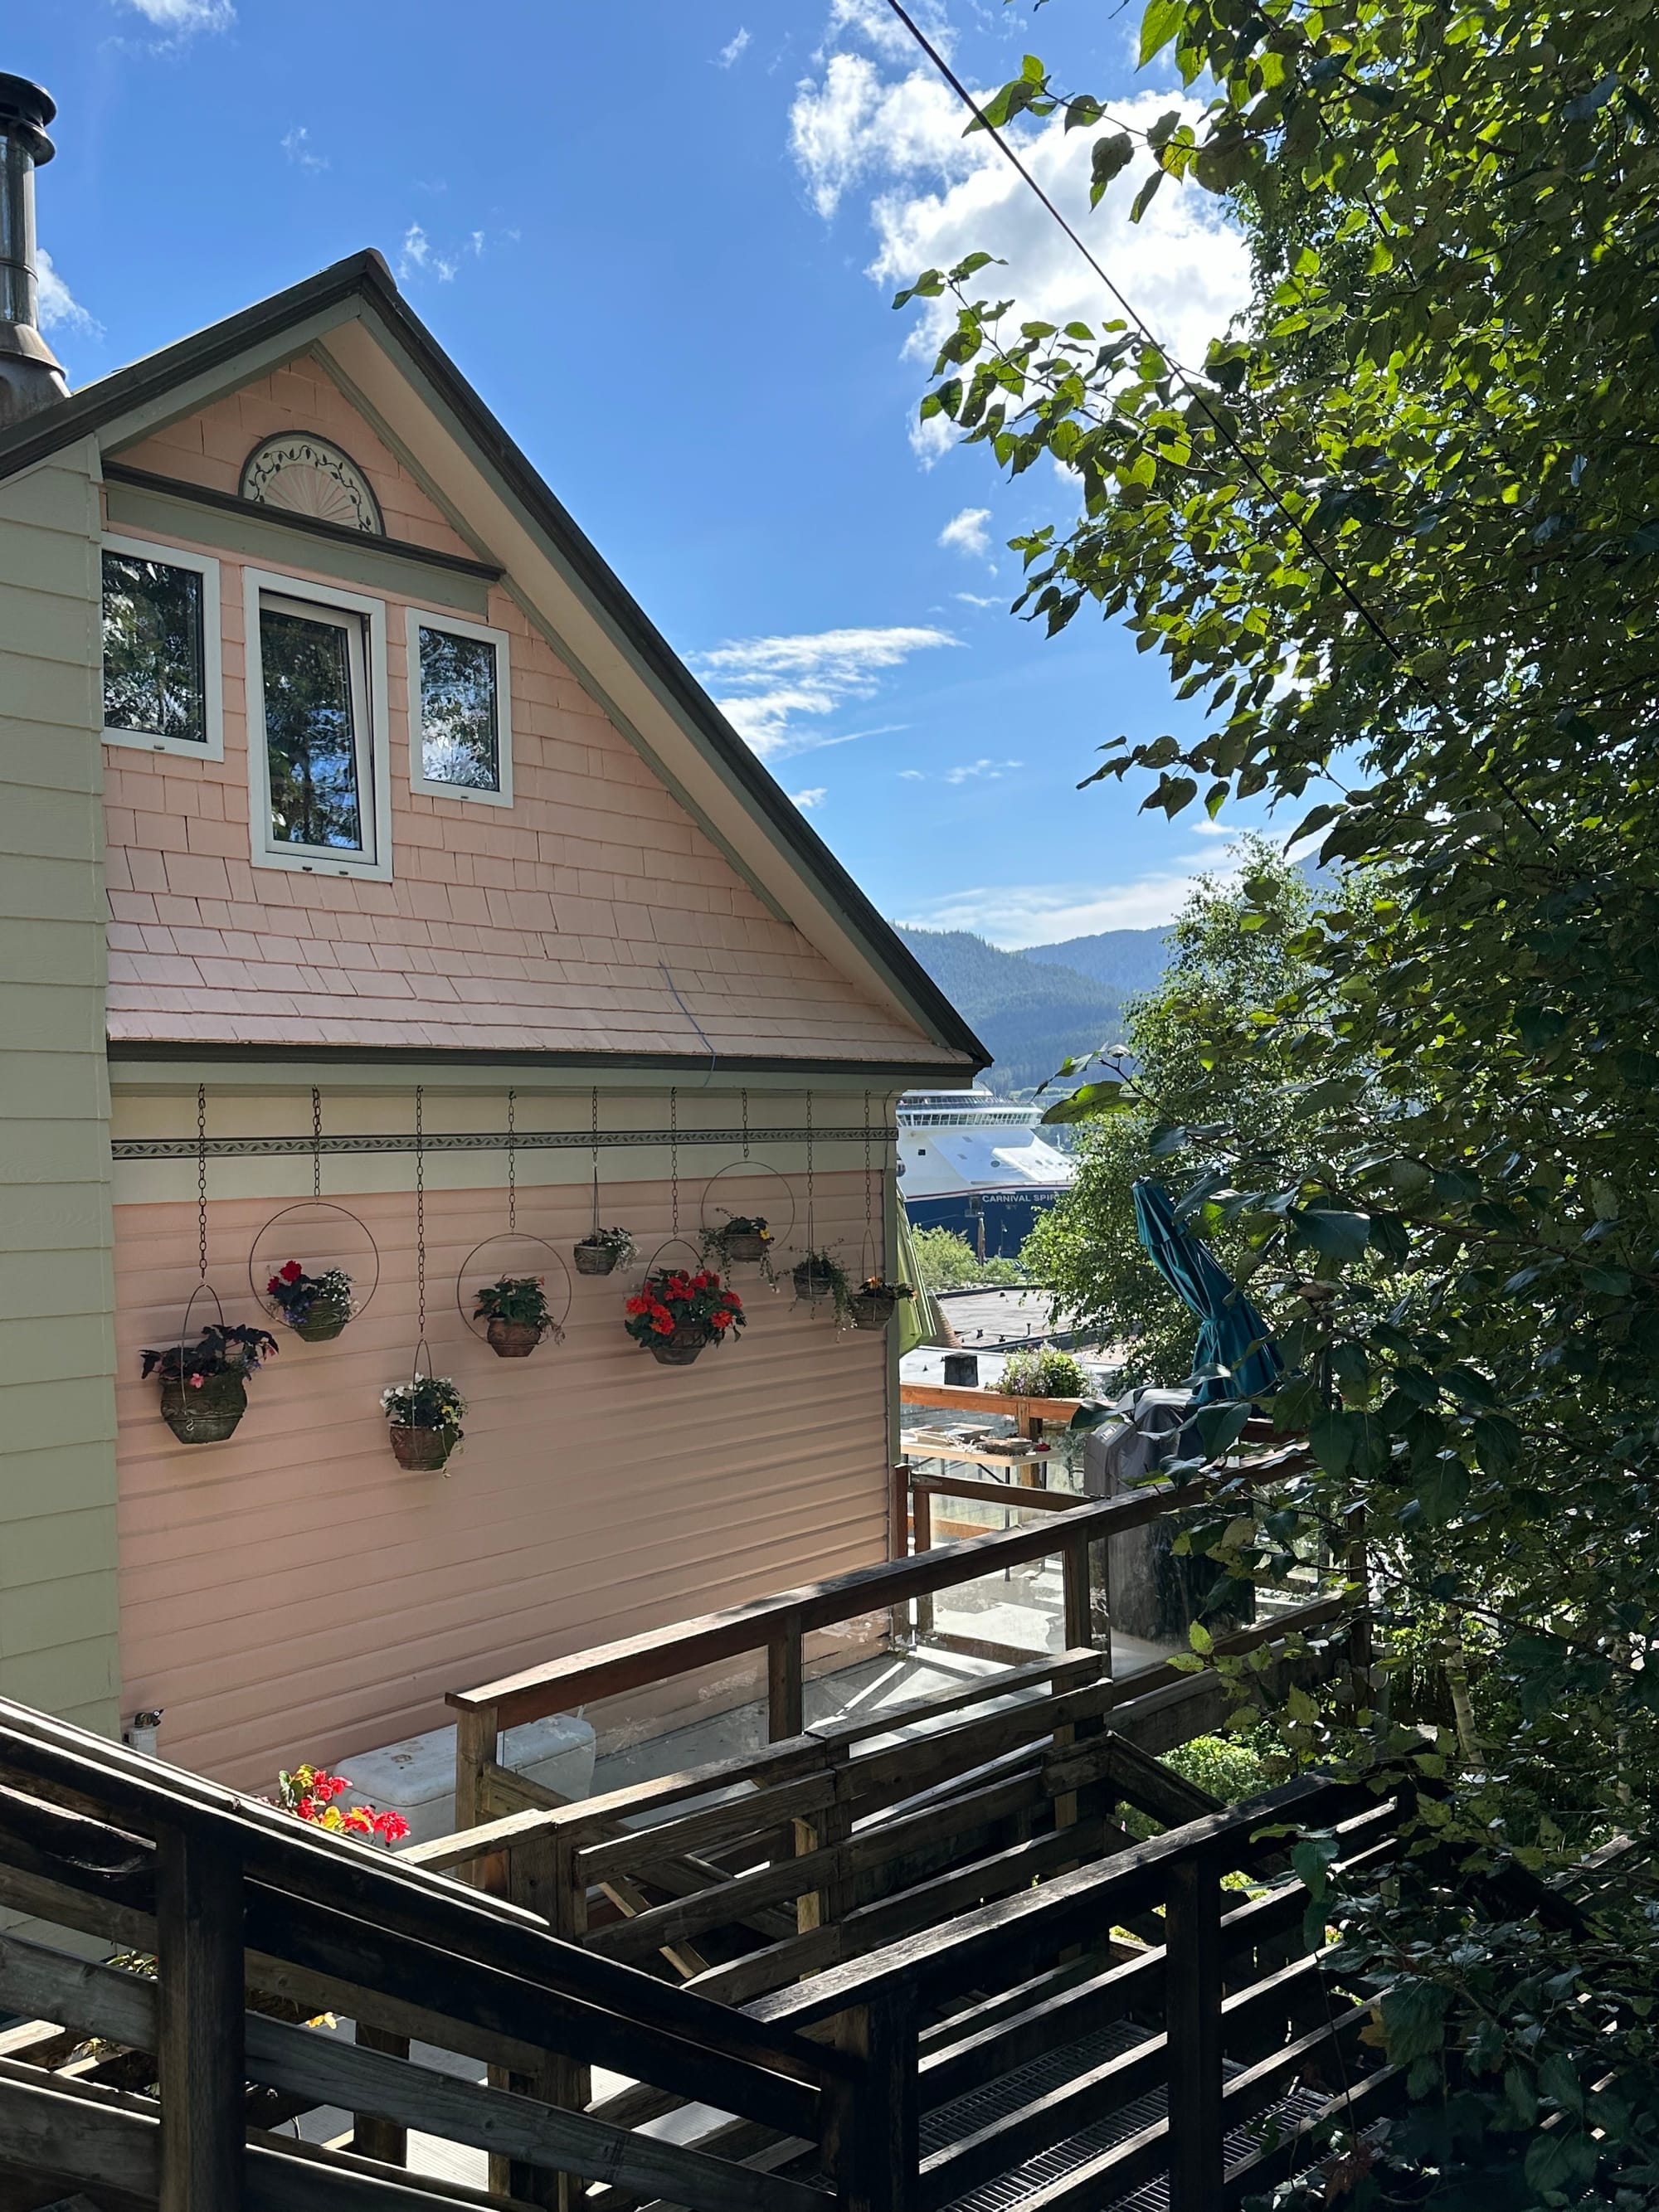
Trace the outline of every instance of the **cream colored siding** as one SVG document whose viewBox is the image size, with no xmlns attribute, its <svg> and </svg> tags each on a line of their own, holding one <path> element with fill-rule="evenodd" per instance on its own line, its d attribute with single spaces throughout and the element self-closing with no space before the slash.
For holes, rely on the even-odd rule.
<svg viewBox="0 0 1659 2212">
<path fill-rule="evenodd" d="M 98 494 L 90 447 L 0 486 L 0 1692 L 112 1731 L 118 1720 L 112 1230 L 104 1019 L 106 959 L 98 622 L 100 599 Z"/>
</svg>

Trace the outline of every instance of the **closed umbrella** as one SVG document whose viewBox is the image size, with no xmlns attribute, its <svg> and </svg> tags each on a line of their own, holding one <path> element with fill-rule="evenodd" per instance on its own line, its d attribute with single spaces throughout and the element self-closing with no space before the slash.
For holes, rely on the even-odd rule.
<svg viewBox="0 0 1659 2212">
<path fill-rule="evenodd" d="M 1206 1247 L 1176 1222 L 1169 1195 L 1158 1182 L 1142 1178 L 1133 1186 L 1139 1239 L 1157 1268 L 1200 1322 L 1194 1369 L 1226 1368 L 1231 1375 L 1209 1374 L 1199 1384 L 1194 1395 L 1198 1405 L 1269 1392 L 1283 1370 L 1283 1362 L 1269 1341 L 1265 1321 Z"/>
<path fill-rule="evenodd" d="M 952 1341 L 930 1292 L 922 1285 L 908 1218 L 901 1200 L 897 1210 L 896 1247 L 899 1279 L 911 1286 L 913 1297 L 900 1301 L 898 1310 L 898 1340 L 901 1355 L 926 1344 L 943 1345 Z"/>
</svg>

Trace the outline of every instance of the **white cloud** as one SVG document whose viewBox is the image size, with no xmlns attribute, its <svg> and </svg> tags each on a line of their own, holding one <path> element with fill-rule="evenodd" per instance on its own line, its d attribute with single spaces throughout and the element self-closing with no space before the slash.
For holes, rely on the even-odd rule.
<svg viewBox="0 0 1659 2212">
<path fill-rule="evenodd" d="M 949 632 L 924 626 L 890 626 L 771 636 L 728 642 L 692 659 L 727 718 L 761 757 L 775 758 L 878 732 L 835 732 L 822 727 L 822 720 L 848 701 L 872 696 L 882 672 L 902 665 L 913 653 L 957 643 Z"/>
<path fill-rule="evenodd" d="M 897 60 L 915 56 L 917 51 L 913 40 L 883 0 L 832 0 L 824 45 L 826 49 L 841 35 L 860 35 L 878 52 Z M 939 0 L 912 0 L 910 13 L 936 47 L 948 58 L 952 46 L 951 28 Z"/>
<path fill-rule="evenodd" d="M 789 794 L 793 802 L 804 811 L 811 810 L 821 805 L 828 795 L 828 787 L 815 787 Z"/>
<path fill-rule="evenodd" d="M 465 257 L 482 258 L 485 249 L 485 234 L 481 230 L 471 231 L 460 245 L 441 251 L 433 245 L 422 224 L 411 222 L 406 231 L 399 250 L 396 273 L 400 282 L 408 282 L 418 275 L 431 274 L 441 283 L 453 282 Z M 508 239 L 517 239 L 517 232 L 507 232 Z"/>
<path fill-rule="evenodd" d="M 990 520 L 991 509 L 985 507 L 965 507 L 951 519 L 940 532 L 938 543 L 941 548 L 950 548 L 972 556 L 982 556 L 989 550 L 989 538 L 986 526 Z"/>
<path fill-rule="evenodd" d="M 102 336 L 102 326 L 75 298 L 54 266 L 50 253 L 43 247 L 37 248 L 37 268 L 40 316 L 42 330 L 62 329 L 92 337 Z"/>
<path fill-rule="evenodd" d="M 952 595 L 957 600 L 981 610 L 988 609 L 1001 603 L 994 598 L 977 594 L 963 591 L 958 591 Z"/>
<path fill-rule="evenodd" d="M 329 159 L 314 152 L 308 144 L 309 134 L 307 126 L 299 125 L 290 130 L 280 142 L 282 149 L 290 163 L 309 171 L 326 170 L 330 166 Z"/>
<path fill-rule="evenodd" d="M 1202 874 L 1220 881 L 1231 881 L 1232 871 L 1211 869 L 1190 872 L 1165 871 L 1149 874 L 1132 883 L 1107 887 L 1061 884 L 978 886 L 937 898 L 901 920 L 915 927 L 969 930 L 1010 951 L 1113 929 L 1160 927 L 1174 920 Z"/>
<path fill-rule="evenodd" d="M 894 289 L 930 266 L 948 267 L 977 249 L 1001 258 L 1008 267 L 983 272 L 980 286 L 1015 298 L 1011 325 L 1024 319 L 1099 325 L 1121 313 L 1093 271 L 986 134 L 963 137 L 964 112 L 954 95 L 908 47 L 902 76 L 891 68 L 899 50 L 876 33 L 861 6 L 850 5 L 836 17 L 841 36 L 863 33 L 874 55 L 827 40 L 817 76 L 800 84 L 791 113 L 791 149 L 813 205 L 827 219 L 855 187 L 866 191 L 877 248 L 866 271 L 876 283 Z M 1066 130 L 1061 115 L 1012 132 L 1027 166 L 1166 347 L 1184 362 L 1201 362 L 1206 344 L 1248 301 L 1248 252 L 1215 198 L 1167 179 L 1139 226 L 1129 224 L 1127 209 L 1152 164 L 1143 147 L 1095 212 L 1087 206 L 1092 132 Z M 956 311 L 949 298 L 914 306 L 904 352 L 924 378 Z M 1113 115 L 1143 129 L 1173 105 L 1195 114 L 1198 104 L 1151 91 L 1113 103 Z M 912 445 L 928 461 L 955 442 L 956 432 L 943 416 L 912 425 Z"/>
<path fill-rule="evenodd" d="M 124 3 L 135 9 L 157 27 L 185 36 L 199 30 L 223 29 L 236 19 L 232 0 L 125 0 Z"/>
<path fill-rule="evenodd" d="M 985 757 L 972 763 L 957 764 L 944 772 L 943 780 L 953 787 L 975 779 L 999 780 L 1006 772 L 1024 767 L 1024 763 L 1018 760 L 994 761 Z"/>
<path fill-rule="evenodd" d="M 915 769 L 908 769 L 898 772 L 902 780 L 920 781 L 926 780 L 923 772 Z"/>
<path fill-rule="evenodd" d="M 741 56 L 750 43 L 751 35 L 747 27 L 740 27 L 736 34 L 720 52 L 716 58 L 716 65 L 724 70 L 729 70 Z"/>
</svg>

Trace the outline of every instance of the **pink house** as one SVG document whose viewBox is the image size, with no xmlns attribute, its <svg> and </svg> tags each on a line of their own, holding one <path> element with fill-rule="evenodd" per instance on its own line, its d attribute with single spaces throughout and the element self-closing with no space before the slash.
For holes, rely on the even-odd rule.
<svg viewBox="0 0 1659 2212">
<path fill-rule="evenodd" d="M 400 299 L 382 259 L 364 252 L 72 396 L 34 349 L 0 361 L 0 1692 L 105 1728 L 158 1707 L 166 1756 L 244 1785 L 301 1756 L 335 1760 L 442 1723 L 444 1692 L 575 1648 L 882 1557 L 896 1403 L 894 1330 L 838 1330 L 830 1303 L 797 1298 L 789 1272 L 811 1243 L 856 1276 L 894 1270 L 893 1100 L 905 1086 L 969 1079 L 987 1056 Z M 688 1366 L 661 1365 L 624 1332 L 624 1301 L 654 1254 L 691 1269 L 701 1235 L 736 1213 L 768 1218 L 779 1291 L 753 1263 L 729 1269 L 749 1326 Z M 185 1347 L 218 1312 L 280 1340 L 228 1441 L 179 1442 L 141 1355 Z M 380 1396 L 418 1369 L 453 1378 L 467 1401 L 464 1441 L 441 1472 L 396 1462 Z M 472 1314 L 477 1287 L 498 1276 L 542 1276 L 563 1339 L 500 1358 Z M 351 1318 L 331 1340 L 307 1341 L 271 1311 L 265 1283 L 287 1261 L 349 1275 Z M 638 1255 L 609 1277 L 577 1273 L 572 1255 L 597 1216 L 632 1231 Z M 40 159 L 51 103 L 3 81 L 0 130 Z"/>
</svg>

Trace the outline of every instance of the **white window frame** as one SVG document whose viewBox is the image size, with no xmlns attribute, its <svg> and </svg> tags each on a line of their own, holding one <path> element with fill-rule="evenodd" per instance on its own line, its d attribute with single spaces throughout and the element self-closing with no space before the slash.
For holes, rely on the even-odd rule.
<svg viewBox="0 0 1659 2212">
<path fill-rule="evenodd" d="M 386 603 L 380 599 L 284 574 L 251 568 L 245 570 L 246 678 L 252 865 L 321 876 L 349 876 L 375 881 L 392 880 L 392 863 Z M 368 728 L 358 733 L 360 804 L 366 841 L 361 854 L 277 842 L 270 833 L 270 799 L 263 679 L 261 602 L 266 596 L 362 617 Z"/>
<path fill-rule="evenodd" d="M 204 742 L 103 725 L 102 741 L 187 759 L 222 762 L 224 757 L 222 670 L 220 564 L 216 557 L 154 541 L 107 533 L 100 535 L 100 639 L 102 618 L 102 551 L 195 572 L 203 579 L 202 602 L 204 711 Z M 101 703 L 103 677 L 100 644 L 99 682 Z"/>
<path fill-rule="evenodd" d="M 509 641 L 507 633 L 448 613 L 410 606 L 406 610 L 406 641 L 409 708 L 410 778 L 411 790 L 428 796 L 508 807 L 513 805 Z M 499 789 L 491 790 L 428 778 L 423 772 L 424 739 L 419 633 L 423 627 L 488 643 L 495 649 Z"/>
</svg>

